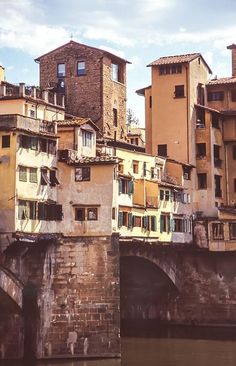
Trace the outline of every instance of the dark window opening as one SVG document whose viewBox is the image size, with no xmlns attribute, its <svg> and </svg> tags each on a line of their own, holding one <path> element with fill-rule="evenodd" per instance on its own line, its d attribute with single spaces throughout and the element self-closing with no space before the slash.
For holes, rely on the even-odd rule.
<svg viewBox="0 0 236 366">
<path fill-rule="evenodd" d="M 233 144 L 232 149 L 233 160 L 236 160 L 236 145 L 234 145 Z"/>
<path fill-rule="evenodd" d="M 50 184 L 50 181 L 48 176 L 47 169 L 41 169 L 41 185 L 45 185 Z"/>
<path fill-rule="evenodd" d="M 157 148 L 157 155 L 165 157 L 167 156 L 167 144 L 159 144 Z"/>
<path fill-rule="evenodd" d="M 236 223 L 234 222 L 235 223 L 231 223 L 229 224 L 230 234 L 230 239 L 236 239 Z"/>
<path fill-rule="evenodd" d="M 207 97 L 208 97 L 208 101 L 223 101 L 224 99 L 224 92 L 222 91 L 215 91 L 213 92 L 208 92 Z"/>
<path fill-rule="evenodd" d="M 118 118 L 117 109 L 115 108 L 113 108 L 113 125 L 117 127 L 118 123 Z"/>
<path fill-rule="evenodd" d="M 207 187 L 207 173 L 200 173 L 196 176 L 198 176 L 198 189 L 206 189 Z"/>
<path fill-rule="evenodd" d="M 191 167 L 189 166 L 184 165 L 183 168 L 183 178 L 186 180 L 190 180 L 191 178 Z"/>
<path fill-rule="evenodd" d="M 59 185 L 59 182 L 56 176 L 56 171 L 54 170 L 50 170 L 50 186 L 54 186 Z"/>
<path fill-rule="evenodd" d="M 152 96 L 150 96 L 149 99 L 149 107 L 152 108 Z"/>
<path fill-rule="evenodd" d="M 202 108 L 197 108 L 196 113 L 196 128 L 205 128 L 205 110 Z"/>
<path fill-rule="evenodd" d="M 197 103 L 204 106 L 204 89 L 203 84 L 199 83 L 201 84 L 198 84 L 197 89 Z"/>
<path fill-rule="evenodd" d="M 9 148 L 10 146 L 10 135 L 3 135 L 2 138 L 2 148 Z"/>
<path fill-rule="evenodd" d="M 90 181 L 90 167 L 78 167 L 80 168 L 75 168 L 75 181 Z"/>
<path fill-rule="evenodd" d="M 236 89 L 235 89 L 231 91 L 231 98 L 232 102 L 236 102 Z"/>
<path fill-rule="evenodd" d="M 124 82 L 122 72 L 122 66 L 118 64 L 112 63 L 111 67 L 112 73 L 112 80 L 118 82 L 122 83 Z"/>
<path fill-rule="evenodd" d="M 75 208 L 75 220 L 78 221 L 85 221 L 85 208 Z"/>
<path fill-rule="evenodd" d="M 214 176 L 215 182 L 215 197 L 221 198 L 222 197 L 221 182 L 221 177 L 220 175 L 216 175 Z"/>
<path fill-rule="evenodd" d="M 175 88 L 175 98 L 183 98 L 184 96 L 184 85 L 176 85 Z"/>
<path fill-rule="evenodd" d="M 133 194 L 134 190 L 134 185 L 132 180 L 124 179 L 120 179 L 119 182 L 119 194 L 129 194 L 129 195 Z"/>
<path fill-rule="evenodd" d="M 236 192 L 236 178 L 234 178 L 234 192 Z"/>
<path fill-rule="evenodd" d="M 220 147 L 219 145 L 215 145 L 214 143 L 214 165 L 215 167 L 220 168 L 222 164 L 222 160 L 220 158 Z"/>
<path fill-rule="evenodd" d="M 196 146 L 196 155 L 198 159 L 202 159 L 202 158 L 206 157 L 206 143 L 197 143 Z"/>
<path fill-rule="evenodd" d="M 218 114 L 216 113 L 212 113 L 212 127 L 219 129 L 220 127 L 220 119 Z"/>
<path fill-rule="evenodd" d="M 162 75 L 174 74 L 178 73 L 182 73 L 182 65 L 180 64 L 175 64 L 171 65 L 165 65 L 159 66 L 159 74 Z"/>
</svg>

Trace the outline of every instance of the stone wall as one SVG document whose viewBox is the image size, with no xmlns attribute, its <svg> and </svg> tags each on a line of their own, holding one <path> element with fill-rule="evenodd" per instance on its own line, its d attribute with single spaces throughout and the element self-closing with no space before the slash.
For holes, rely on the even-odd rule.
<svg viewBox="0 0 236 366">
<path fill-rule="evenodd" d="M 164 246 L 158 248 L 149 245 L 149 248 L 141 248 L 133 250 L 122 249 L 121 268 L 121 311 L 123 319 L 134 320 L 152 319 L 164 323 L 196 325 L 236 325 L 236 298 L 235 267 L 236 253 L 215 253 L 187 248 L 183 249 Z M 141 261 L 136 271 L 135 262 L 137 258 Z M 130 271 L 130 267 L 134 269 L 132 276 L 126 276 Z M 142 282 L 138 280 L 142 276 Z"/>
<path fill-rule="evenodd" d="M 24 356 L 30 358 L 79 357 L 120 357 L 119 272 L 119 244 L 117 235 L 105 237 L 70 237 L 58 239 L 57 243 L 50 242 L 32 243 L 12 243 L 2 257 L 4 264 L 24 283 L 23 296 L 23 312 L 17 311 L 16 306 L 12 307 L 0 301 L 0 309 L 3 308 L 5 312 L 4 317 L 0 317 L 0 328 L 9 330 L 0 334 L 0 354 L 2 358 L 21 358 L 25 348 Z M 17 330 L 18 337 L 14 337 Z M 9 298 L 6 294 L 4 298 Z M 7 324 L 4 319 L 8 319 Z"/>
<path fill-rule="evenodd" d="M 50 86 L 54 86 L 56 91 L 61 91 L 58 88 L 57 65 L 61 63 L 66 63 L 64 80 L 65 84 L 65 112 L 80 117 L 87 117 L 92 119 L 99 127 L 103 136 L 114 139 L 114 132 L 117 131 L 116 135 L 117 139 L 124 139 L 126 134 L 125 128 L 126 120 L 126 85 L 117 82 L 113 82 L 111 69 L 112 59 L 108 57 L 106 52 L 98 49 L 77 43 L 72 41 L 61 47 L 40 58 L 40 86 L 46 88 Z M 116 100 L 116 106 L 118 113 L 118 128 L 114 130 L 113 121 L 113 112 L 114 100 Z M 86 70 L 84 75 L 77 76 L 77 61 L 84 61 Z M 123 69 L 123 78 L 125 83 L 125 72 L 126 62 L 119 59 Z"/>
</svg>

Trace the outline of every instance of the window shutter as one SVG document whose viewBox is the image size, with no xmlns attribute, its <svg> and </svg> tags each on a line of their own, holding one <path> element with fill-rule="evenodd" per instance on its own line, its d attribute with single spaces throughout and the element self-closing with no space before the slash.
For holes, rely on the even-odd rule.
<svg viewBox="0 0 236 366">
<path fill-rule="evenodd" d="M 150 216 L 147 216 L 147 230 L 150 231 L 150 218 L 151 220 Z"/>
<path fill-rule="evenodd" d="M 146 162 L 143 162 L 143 176 L 146 176 Z"/>
<path fill-rule="evenodd" d="M 63 214 L 62 209 L 62 205 L 60 204 L 56 204 L 55 207 L 55 220 L 60 221 L 62 220 Z"/>
<path fill-rule="evenodd" d="M 160 231 L 162 234 L 163 230 L 163 216 L 161 216 L 160 219 Z"/>
<path fill-rule="evenodd" d="M 131 229 L 132 227 L 132 213 L 128 213 L 128 228 Z"/>
<path fill-rule="evenodd" d="M 123 222 L 123 212 L 119 212 L 118 217 L 118 227 L 120 228 L 122 226 Z"/>
<path fill-rule="evenodd" d="M 175 227 L 174 223 L 174 219 L 172 218 L 170 218 L 170 231 L 173 232 L 174 232 L 174 225 Z"/>
<path fill-rule="evenodd" d="M 157 220 L 156 216 L 151 216 L 151 230 L 153 231 L 157 231 Z"/>
<path fill-rule="evenodd" d="M 38 219 L 41 220 L 45 220 L 44 209 L 45 204 L 41 202 L 39 202 L 38 205 Z"/>
<path fill-rule="evenodd" d="M 133 180 L 130 180 L 128 183 L 128 193 L 129 195 L 133 194 L 134 188 Z"/>
<path fill-rule="evenodd" d="M 120 178 L 118 182 L 119 186 L 119 194 L 123 193 L 122 192 L 122 181 Z"/>
</svg>

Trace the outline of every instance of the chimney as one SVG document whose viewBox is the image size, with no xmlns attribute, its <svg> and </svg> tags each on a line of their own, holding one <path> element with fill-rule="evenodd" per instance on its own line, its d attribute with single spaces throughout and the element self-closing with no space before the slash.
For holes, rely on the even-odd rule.
<svg viewBox="0 0 236 366">
<path fill-rule="evenodd" d="M 232 45 L 227 46 L 227 50 L 228 49 L 232 50 L 232 76 L 235 77 L 236 77 L 236 44 L 230 44 Z"/>
<path fill-rule="evenodd" d="M 3 68 L 0 64 L 0 83 L 4 81 L 5 81 L 5 71 L 4 66 Z"/>
</svg>

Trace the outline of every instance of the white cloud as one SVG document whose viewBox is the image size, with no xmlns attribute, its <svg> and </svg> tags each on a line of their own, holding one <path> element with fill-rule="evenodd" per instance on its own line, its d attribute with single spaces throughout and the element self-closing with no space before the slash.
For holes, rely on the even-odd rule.
<svg viewBox="0 0 236 366">
<path fill-rule="evenodd" d="M 102 45 L 97 48 L 107 51 L 108 51 L 108 52 L 118 56 L 122 58 L 125 58 L 125 55 L 123 51 L 121 50 L 116 49 L 111 47 L 109 47 L 105 45 Z"/>
</svg>

